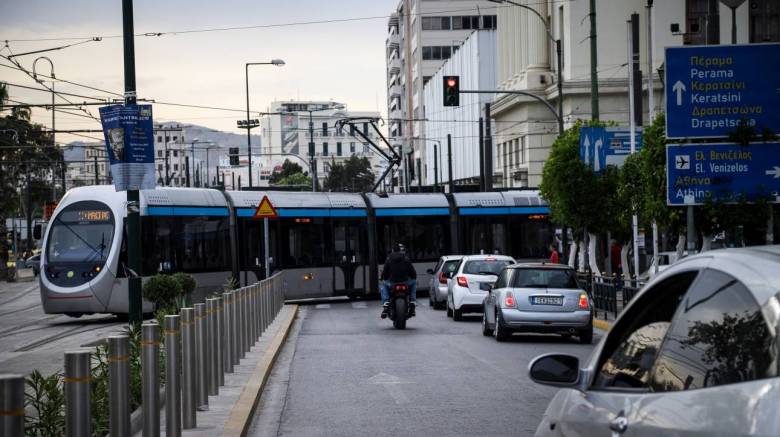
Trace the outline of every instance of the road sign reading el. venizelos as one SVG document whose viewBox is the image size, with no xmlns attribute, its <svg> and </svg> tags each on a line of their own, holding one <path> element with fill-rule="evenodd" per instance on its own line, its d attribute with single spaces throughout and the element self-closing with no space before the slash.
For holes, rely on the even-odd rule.
<svg viewBox="0 0 780 437">
<path fill-rule="evenodd" d="M 666 99 L 666 134 L 668 138 L 726 138 L 743 122 L 760 133 L 765 129 L 780 133 L 780 44 L 751 44 L 743 45 L 666 47 L 665 77 Z"/>
<path fill-rule="evenodd" d="M 667 146 L 667 204 L 674 206 L 703 204 L 707 199 L 717 200 L 734 201 L 740 196 L 751 202 L 759 197 L 770 198 L 770 202 L 776 202 L 780 187 L 780 143 L 757 143 L 747 146 L 732 144 L 691 144 Z"/>
</svg>

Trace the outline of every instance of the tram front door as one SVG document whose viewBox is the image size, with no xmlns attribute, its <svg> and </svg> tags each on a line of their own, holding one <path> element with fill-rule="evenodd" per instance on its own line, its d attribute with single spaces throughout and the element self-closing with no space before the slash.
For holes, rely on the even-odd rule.
<svg viewBox="0 0 780 437">
<path fill-rule="evenodd" d="M 334 247 L 334 289 L 336 295 L 348 295 L 365 289 L 367 272 L 366 265 L 366 258 L 365 226 L 360 220 L 334 219 L 333 225 Z"/>
</svg>

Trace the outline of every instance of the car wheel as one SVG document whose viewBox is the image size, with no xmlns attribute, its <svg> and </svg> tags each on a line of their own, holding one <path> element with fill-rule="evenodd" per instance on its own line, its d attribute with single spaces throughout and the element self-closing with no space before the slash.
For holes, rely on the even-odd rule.
<svg viewBox="0 0 780 437">
<path fill-rule="evenodd" d="M 456 321 L 462 321 L 463 319 L 463 312 L 464 311 L 453 308 L 453 320 Z"/>
<path fill-rule="evenodd" d="M 452 310 L 450 306 L 449 297 L 446 302 L 446 311 L 447 317 L 453 317 L 453 313 Z"/>
<path fill-rule="evenodd" d="M 493 335 L 493 330 L 489 329 L 488 324 L 486 318 L 486 312 L 483 313 L 482 322 L 482 332 L 484 336 L 489 336 Z"/>
<path fill-rule="evenodd" d="M 578 335 L 579 339 L 580 344 L 591 344 L 593 339 L 593 331 L 592 326 L 591 328 L 587 328 L 579 331 Z"/>
<path fill-rule="evenodd" d="M 497 308 L 496 313 L 496 317 L 495 326 L 493 332 L 494 337 L 497 342 L 502 342 L 507 340 L 510 334 L 507 329 L 508 328 L 503 327 L 501 313 Z"/>
</svg>

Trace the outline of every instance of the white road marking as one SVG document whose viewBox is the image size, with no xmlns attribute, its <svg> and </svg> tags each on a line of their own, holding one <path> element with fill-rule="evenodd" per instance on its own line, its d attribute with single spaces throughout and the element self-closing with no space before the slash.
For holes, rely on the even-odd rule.
<svg viewBox="0 0 780 437">
<path fill-rule="evenodd" d="M 329 304 L 317 304 L 316 307 L 318 309 L 327 309 L 331 308 L 331 305 Z"/>
<path fill-rule="evenodd" d="M 352 304 L 351 304 L 354 309 L 363 309 L 367 308 L 367 304 L 364 302 L 352 302 Z"/>
<path fill-rule="evenodd" d="M 396 404 L 405 404 L 410 402 L 409 398 L 402 391 L 400 385 L 406 383 L 399 378 L 399 377 L 385 373 L 380 373 L 366 380 L 370 384 L 382 385 L 387 390 L 389 395 L 392 397 Z"/>
</svg>

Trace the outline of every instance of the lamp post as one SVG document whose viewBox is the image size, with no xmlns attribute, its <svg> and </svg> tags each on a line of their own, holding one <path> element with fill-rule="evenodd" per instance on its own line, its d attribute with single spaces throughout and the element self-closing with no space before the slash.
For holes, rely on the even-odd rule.
<svg viewBox="0 0 780 437">
<path fill-rule="evenodd" d="M 531 12 L 541 20 L 545 27 L 548 38 L 555 44 L 557 59 L 557 77 L 558 99 L 558 121 L 559 135 L 563 134 L 563 87 L 562 62 L 562 49 L 561 40 L 554 38 L 551 29 L 551 23 L 546 19 L 537 11 L 533 8 L 529 6 L 517 3 L 511 0 L 488 0 L 494 3 L 503 4 L 508 4 L 525 9 Z"/>
<path fill-rule="evenodd" d="M 249 87 L 248 74 L 249 66 L 256 65 L 273 65 L 281 67 L 285 65 L 284 61 L 280 59 L 275 59 L 269 62 L 257 63 L 246 63 L 245 66 L 246 96 L 246 117 L 247 123 L 246 127 L 247 131 L 247 144 L 249 164 L 249 187 L 252 188 L 252 163 L 251 140 L 251 129 L 257 126 L 250 124 L 249 93 Z"/>
<path fill-rule="evenodd" d="M 439 180 L 440 180 L 439 175 L 439 168 L 440 170 L 439 161 L 439 155 L 438 151 L 441 150 L 441 140 L 434 139 L 430 138 L 413 138 L 413 140 L 427 141 L 434 142 L 434 185 L 438 190 Z"/>
</svg>

